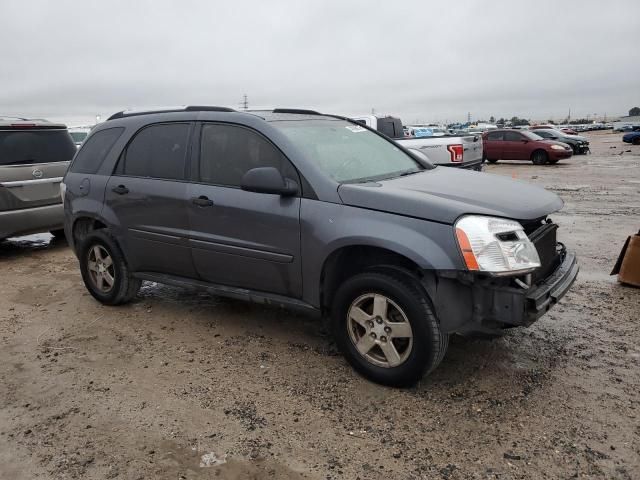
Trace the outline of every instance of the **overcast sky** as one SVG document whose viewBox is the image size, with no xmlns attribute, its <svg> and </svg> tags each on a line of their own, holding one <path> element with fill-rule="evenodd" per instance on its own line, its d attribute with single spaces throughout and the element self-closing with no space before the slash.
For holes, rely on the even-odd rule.
<svg viewBox="0 0 640 480">
<path fill-rule="evenodd" d="M 623 115 L 633 106 L 640 106 L 640 0 L 510 1 L 326 1 L 188 1 L 16 1 L 0 1 L 0 114 L 34 116 L 80 122 L 134 106 L 204 104 L 238 107 L 245 92 L 251 106 L 281 106 L 314 108 L 325 112 L 351 114 L 375 112 L 399 115 L 408 123 L 419 121 L 464 121 L 470 111 L 473 119 L 516 115 L 534 119 L 563 118 L 571 107 L 572 116 Z"/>
</svg>

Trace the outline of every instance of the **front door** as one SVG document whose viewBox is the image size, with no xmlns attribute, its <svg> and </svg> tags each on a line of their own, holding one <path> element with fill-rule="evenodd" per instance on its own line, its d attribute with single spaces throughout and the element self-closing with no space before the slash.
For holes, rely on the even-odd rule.
<svg viewBox="0 0 640 480">
<path fill-rule="evenodd" d="M 242 176 L 251 168 L 270 166 L 277 168 L 283 175 L 298 181 L 298 174 L 283 154 L 262 135 L 245 127 L 216 123 L 203 123 L 201 128 L 199 145 L 194 150 L 194 182 L 189 187 L 189 219 L 192 231 L 190 241 L 193 259 L 197 272 L 204 281 L 296 297 L 301 296 L 300 229 L 299 219 L 300 198 L 244 191 L 240 188 Z"/>
<path fill-rule="evenodd" d="M 527 140 L 520 132 L 514 131 L 504 131 L 503 152 L 503 158 L 507 160 L 528 160 L 526 140 Z"/>
<path fill-rule="evenodd" d="M 108 181 L 105 194 L 105 211 L 103 215 L 112 223 L 119 241 L 123 242 L 129 265 L 135 271 L 158 272 L 187 277 L 196 277 L 188 242 L 188 184 L 186 180 L 188 173 L 188 151 L 190 132 L 193 126 L 189 123 L 166 123 L 152 125 L 141 130 L 133 139 L 122 154 L 115 171 Z"/>
</svg>

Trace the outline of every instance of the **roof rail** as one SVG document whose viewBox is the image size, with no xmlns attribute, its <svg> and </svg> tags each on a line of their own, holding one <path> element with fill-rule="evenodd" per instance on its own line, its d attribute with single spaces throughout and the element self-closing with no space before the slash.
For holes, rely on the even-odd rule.
<svg viewBox="0 0 640 480">
<path fill-rule="evenodd" d="M 279 113 L 296 114 L 317 115 L 322 115 L 321 113 L 313 110 L 304 109 L 282 108 L 277 108 L 273 110 L 273 113 Z"/>
<path fill-rule="evenodd" d="M 210 106 L 180 106 L 178 107 L 161 107 L 157 109 L 135 110 L 124 110 L 116 113 L 110 116 L 107 121 L 126 117 L 159 113 L 177 112 L 196 111 L 232 112 L 237 111 L 228 107 Z"/>
</svg>

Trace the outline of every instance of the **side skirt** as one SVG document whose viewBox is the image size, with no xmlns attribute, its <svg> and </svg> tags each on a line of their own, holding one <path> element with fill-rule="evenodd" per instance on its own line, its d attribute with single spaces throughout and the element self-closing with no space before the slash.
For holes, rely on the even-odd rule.
<svg viewBox="0 0 640 480">
<path fill-rule="evenodd" d="M 132 275 L 138 279 L 160 283 L 180 287 L 194 287 L 203 289 L 215 295 L 249 301 L 254 303 L 270 305 L 293 310 L 310 315 L 320 317 L 321 313 L 320 309 L 301 300 L 281 295 L 211 283 L 199 280 L 152 272 L 137 272 Z"/>
</svg>

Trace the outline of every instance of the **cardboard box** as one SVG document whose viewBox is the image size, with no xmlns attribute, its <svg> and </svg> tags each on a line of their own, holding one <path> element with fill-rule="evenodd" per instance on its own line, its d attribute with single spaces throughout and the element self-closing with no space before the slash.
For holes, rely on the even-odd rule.
<svg viewBox="0 0 640 480">
<path fill-rule="evenodd" d="M 610 275 L 618 274 L 618 281 L 622 283 L 631 285 L 636 287 L 640 287 L 640 231 L 638 234 L 628 237 L 624 245 L 616 263 Z"/>
</svg>

